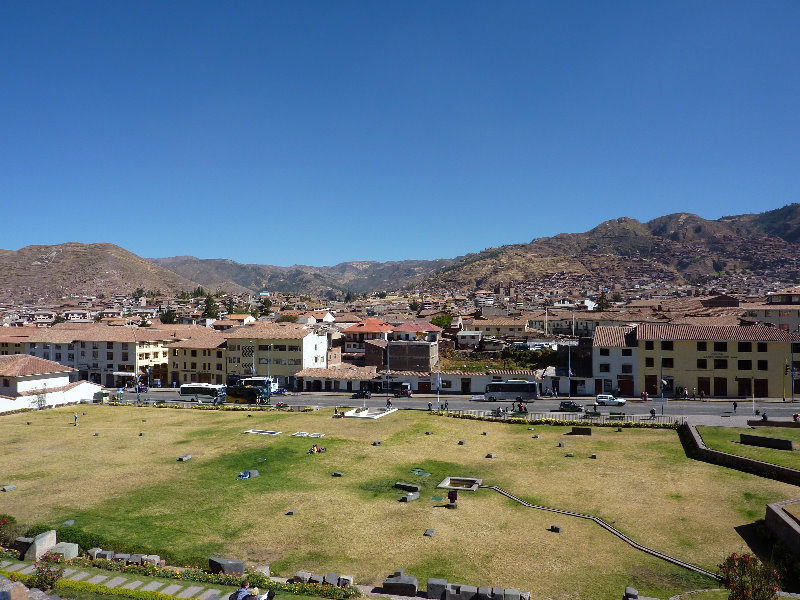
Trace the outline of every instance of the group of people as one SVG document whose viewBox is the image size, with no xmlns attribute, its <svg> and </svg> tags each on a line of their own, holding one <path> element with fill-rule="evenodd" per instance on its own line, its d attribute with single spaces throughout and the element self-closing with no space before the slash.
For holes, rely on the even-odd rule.
<svg viewBox="0 0 800 600">
<path fill-rule="evenodd" d="M 308 452 L 308 454 L 312 454 L 321 453 L 326 451 L 326 447 L 320 447 L 320 446 L 316 444 L 312 446 Z"/>
<path fill-rule="evenodd" d="M 559 397 L 559 391 L 560 390 L 556 389 L 545 388 L 543 392 L 543 397 Z"/>
<path fill-rule="evenodd" d="M 230 595 L 228 600 L 273 600 L 275 596 L 275 591 L 270 589 L 262 595 L 257 587 L 251 589 L 249 580 L 243 580 L 241 586 L 241 587 Z"/>
</svg>

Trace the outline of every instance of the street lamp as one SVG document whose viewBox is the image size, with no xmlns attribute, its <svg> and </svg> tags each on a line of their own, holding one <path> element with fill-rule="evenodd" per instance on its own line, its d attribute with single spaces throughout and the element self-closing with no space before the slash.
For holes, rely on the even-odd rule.
<svg viewBox="0 0 800 600">
<path fill-rule="evenodd" d="M 252 361 L 251 376 L 255 376 L 256 375 L 255 366 L 255 347 L 254 343 L 251 339 L 249 343 L 251 346 L 252 357 Z"/>
<path fill-rule="evenodd" d="M 271 367 L 271 350 L 273 345 L 271 342 L 268 346 L 268 360 L 267 364 L 268 378 L 267 376 L 268 382 L 268 387 L 267 398 L 268 402 L 271 398 L 272 388 L 272 383 L 270 371 Z"/>
</svg>

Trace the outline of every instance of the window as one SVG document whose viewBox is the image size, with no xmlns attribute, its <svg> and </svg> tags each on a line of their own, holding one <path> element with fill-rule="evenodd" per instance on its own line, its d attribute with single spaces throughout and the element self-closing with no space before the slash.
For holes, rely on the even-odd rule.
<svg viewBox="0 0 800 600">
<path fill-rule="evenodd" d="M 727 350 L 727 342 L 714 342 L 714 351 L 717 352 L 726 352 Z"/>
<path fill-rule="evenodd" d="M 193 350 L 195 349 L 191 350 L 191 355 L 192 357 L 196 357 L 197 355 L 197 350 Z"/>
<path fill-rule="evenodd" d="M 452 381 L 450 380 L 441 380 L 441 386 L 443 389 L 447 389 L 452 388 Z"/>
<path fill-rule="evenodd" d="M 107 360 L 113 360 L 113 352 L 107 352 Z"/>
<path fill-rule="evenodd" d="M 654 367 L 654 358 L 652 357 L 646 357 L 645 360 L 645 366 L 648 367 Z"/>
<path fill-rule="evenodd" d="M 269 346 L 267 345 L 259 345 L 258 348 L 259 351 L 265 351 L 265 352 L 269 350 Z"/>
<path fill-rule="evenodd" d="M 6 387 L 10 387 L 10 384 L 9 379 L 5 378 L 3 380 L 3 386 Z"/>
<path fill-rule="evenodd" d="M 599 351 L 599 355 L 602 356 L 609 356 L 610 352 L 609 348 L 600 348 Z"/>
<path fill-rule="evenodd" d="M 60 361 L 62 356 L 60 352 L 56 352 L 55 355 L 54 360 L 56 361 Z"/>
<path fill-rule="evenodd" d="M 662 341 L 661 343 L 661 347 L 663 351 L 673 351 L 674 347 L 674 342 L 670 340 L 671 341 Z"/>
<path fill-rule="evenodd" d="M 674 367 L 674 359 L 671 357 L 664 357 L 662 360 L 663 368 L 668 368 L 670 369 Z"/>
<path fill-rule="evenodd" d="M 610 365 L 607 363 L 603 363 L 599 364 L 599 372 L 610 372 Z"/>
<path fill-rule="evenodd" d="M 697 351 L 707 351 L 707 342 L 703 341 L 699 341 L 698 343 L 697 341 Z"/>
<path fill-rule="evenodd" d="M 124 350 L 128 350 L 128 344 L 127 342 L 123 342 L 122 345 L 122 349 Z"/>
<path fill-rule="evenodd" d="M 757 351 L 760 352 L 767 352 L 767 343 L 765 342 L 758 342 L 757 347 Z"/>
<path fill-rule="evenodd" d="M 217 363 L 216 368 L 216 370 L 220 371 L 223 370 L 223 364 L 221 363 Z"/>
<path fill-rule="evenodd" d="M 768 369 L 768 361 L 766 360 L 758 360 L 757 363 L 757 369 L 761 371 L 767 371 Z"/>
<path fill-rule="evenodd" d="M 286 345 L 273 345 L 273 350 L 276 351 L 286 351 Z"/>
<path fill-rule="evenodd" d="M 632 356 L 632 349 L 630 348 L 623 348 L 621 352 L 621 355 L 624 356 Z"/>
<path fill-rule="evenodd" d="M 107 349 L 112 350 L 113 348 L 113 342 L 107 342 Z"/>
<path fill-rule="evenodd" d="M 621 367 L 621 372 L 627 374 L 633 373 L 633 369 L 631 364 L 622 364 Z"/>
<path fill-rule="evenodd" d="M 68 357 L 67 360 L 70 361 L 74 361 L 74 353 L 68 353 Z"/>
<path fill-rule="evenodd" d="M 738 351 L 741 352 L 752 352 L 752 343 L 750 342 L 739 342 L 738 345 Z"/>
<path fill-rule="evenodd" d="M 738 370 L 743 371 L 748 370 L 752 370 L 752 361 L 750 360 L 738 360 Z"/>
<path fill-rule="evenodd" d="M 196 370 L 197 366 L 196 367 L 197 363 L 193 362 L 191 364 L 191 368 L 192 370 Z"/>
<path fill-rule="evenodd" d="M 714 359 L 714 369 L 727 369 L 728 367 L 728 363 L 727 359 Z"/>
<path fill-rule="evenodd" d="M 697 369 L 707 369 L 707 359 L 697 359 Z"/>
<path fill-rule="evenodd" d="M 645 349 L 648 350 L 653 350 L 654 348 L 654 342 L 652 341 L 646 341 L 645 344 Z"/>
<path fill-rule="evenodd" d="M 217 351 L 216 356 L 218 358 L 222 358 L 223 356 L 223 352 L 221 351 Z"/>
<path fill-rule="evenodd" d="M 796 354 L 800 353 L 800 343 L 792 343 L 792 353 Z"/>
</svg>

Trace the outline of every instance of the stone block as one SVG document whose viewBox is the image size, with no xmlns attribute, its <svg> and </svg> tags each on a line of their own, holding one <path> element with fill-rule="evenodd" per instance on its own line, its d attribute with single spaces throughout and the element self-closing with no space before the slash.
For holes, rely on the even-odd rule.
<svg viewBox="0 0 800 600">
<path fill-rule="evenodd" d="M 577 435 L 592 436 L 592 427 L 583 427 L 573 426 L 571 430 L 571 435 Z"/>
<path fill-rule="evenodd" d="M 96 432 L 92 435 L 95 437 L 99 437 L 100 434 Z"/>
<path fill-rule="evenodd" d="M 50 553 L 62 556 L 64 560 L 70 560 L 77 557 L 79 553 L 79 549 L 78 544 L 66 542 L 61 542 L 56 544 L 50 549 Z"/>
<path fill-rule="evenodd" d="M 297 571 L 294 576 L 294 581 L 297 582 L 308 583 L 311 576 L 311 572 L 301 571 Z"/>
<path fill-rule="evenodd" d="M 422 490 L 420 485 L 402 482 L 396 482 L 394 487 L 405 491 L 412 492 L 418 492 Z"/>
<path fill-rule="evenodd" d="M 128 565 L 128 561 L 131 555 L 127 553 L 116 553 L 113 559 L 113 561 L 118 562 L 122 562 Z"/>
<path fill-rule="evenodd" d="M 95 548 L 92 548 L 87 551 L 87 555 L 92 559 L 95 559 L 98 552 L 102 551 L 102 548 L 97 547 L 93 547 Z"/>
<path fill-rule="evenodd" d="M 423 535 L 426 537 L 433 537 L 435 534 L 435 529 L 426 529 L 426 530 Z"/>
<path fill-rule="evenodd" d="M 574 457 L 574 453 L 570 452 L 565 455 L 567 457 Z"/>
<path fill-rule="evenodd" d="M 444 596 L 444 600 L 459 600 L 459 592 L 461 584 L 448 583 L 446 587 Z"/>
<path fill-rule="evenodd" d="M 476 600 L 478 593 L 478 587 L 470 585 L 460 585 L 458 597 L 461 600 Z"/>
<path fill-rule="evenodd" d="M 312 574 L 309 579 L 308 583 L 316 583 L 321 585 L 323 581 L 323 577 L 319 575 L 314 575 Z"/>
<path fill-rule="evenodd" d="M 0 591 L 0 600 L 29 600 L 29 593 L 26 587 L 20 583 L 15 583 Z"/>
<path fill-rule="evenodd" d="M 529 592 L 520 592 L 520 600 L 531 600 L 531 592 L 527 591 Z"/>
<path fill-rule="evenodd" d="M 131 554 L 129 558 L 127 560 L 127 564 L 142 564 L 143 556 L 142 554 Z"/>
<path fill-rule="evenodd" d="M 243 574 L 245 571 L 245 566 L 244 561 L 217 557 L 209 557 L 209 571 L 212 573 L 237 574 Z"/>
<path fill-rule="evenodd" d="M 531 437 L 534 439 L 538 439 L 540 438 L 540 434 L 535 434 Z"/>
<path fill-rule="evenodd" d="M 269 579 L 270 575 L 270 569 L 269 565 L 261 565 L 263 566 L 258 566 L 254 568 L 255 571 L 262 574 Z"/>
<path fill-rule="evenodd" d="M 297 512 L 297 510 L 295 509 L 291 509 L 285 514 L 288 516 L 292 516 L 296 514 Z"/>
<path fill-rule="evenodd" d="M 491 459 L 493 459 L 497 457 L 498 456 L 494 453 L 490 453 L 486 455 L 486 458 Z"/>
<path fill-rule="evenodd" d="M 13 491 L 17 489 L 17 486 L 13 484 L 8 484 L 10 485 L 6 485 L 1 488 L 0 489 L 4 492 L 8 492 Z"/>
<path fill-rule="evenodd" d="M 144 435 L 143 431 L 142 433 L 141 431 L 139 434 L 140 437 L 143 437 Z"/>
<path fill-rule="evenodd" d="M 504 588 L 500 587 L 492 587 L 491 593 L 492 595 L 493 600 L 503 600 L 504 594 Z"/>
<path fill-rule="evenodd" d="M 483 437 L 484 436 L 486 436 L 489 434 L 487 433 L 489 432 L 486 431 L 482 432 Z"/>
<path fill-rule="evenodd" d="M 433 431 L 426 431 L 425 434 L 428 435 L 433 435 Z"/>
<path fill-rule="evenodd" d="M 343 477 L 343 472 L 334 472 L 333 475 L 333 477 Z"/>
<path fill-rule="evenodd" d="M 552 532 L 556 533 L 560 533 L 561 531 L 561 527 L 556 525 L 551 525 L 550 530 Z"/>
<path fill-rule="evenodd" d="M 446 505 L 446 508 L 451 509 L 457 509 L 457 503 L 455 502 L 451 502 Z"/>
<path fill-rule="evenodd" d="M 597 459 L 597 454 L 591 454 L 590 457 L 592 459 Z"/>
<path fill-rule="evenodd" d="M 339 579 L 339 575 L 332 572 L 330 572 L 325 575 L 322 582 L 331 585 L 338 586 Z"/>
<path fill-rule="evenodd" d="M 479 600 L 491 600 L 491 587 L 485 586 L 478 586 L 477 599 Z"/>
<path fill-rule="evenodd" d="M 250 478 L 252 478 L 260 476 L 260 474 L 258 470 L 252 469 L 248 472 L 250 472 Z"/>
<path fill-rule="evenodd" d="M 448 584 L 447 580 L 438 578 L 429 578 L 427 582 L 427 598 L 431 600 L 443 600 L 445 591 Z"/>
<path fill-rule="evenodd" d="M 639 597 L 638 592 L 635 588 L 629 586 L 625 588 L 624 596 L 624 600 L 638 600 Z"/>
<path fill-rule="evenodd" d="M 622 432 L 623 430 L 623 428 L 621 427 L 617 427 L 616 431 L 618 432 Z"/>
<path fill-rule="evenodd" d="M 22 556 L 26 553 L 33 541 L 33 538 L 25 537 L 17 537 L 14 542 L 12 546 L 16 550 L 20 553 L 20 556 Z"/>
<path fill-rule="evenodd" d="M 193 456 L 189 454 L 181 456 L 176 460 L 179 462 L 185 462 L 191 459 L 192 457 Z"/>
<path fill-rule="evenodd" d="M 779 438 L 760 436 L 745 434 L 740 434 L 740 443 L 744 445 L 749 445 L 781 450 L 793 451 L 793 444 L 791 440 Z"/>
<path fill-rule="evenodd" d="M 393 575 L 395 577 L 404 575 L 404 569 L 400 568 L 402 569 L 397 569 Z"/>
<path fill-rule="evenodd" d="M 97 551 L 95 558 L 98 559 L 112 560 L 115 555 L 115 552 L 110 550 L 102 550 L 98 552 Z"/>
<path fill-rule="evenodd" d="M 418 585 L 417 578 L 405 575 L 397 575 L 385 579 L 382 585 L 382 589 L 383 593 L 391 595 L 410 596 L 412 597 L 417 595 L 417 587 Z"/>
<path fill-rule="evenodd" d="M 381 441 L 375 441 L 371 444 L 374 446 L 379 446 L 381 445 Z"/>
<path fill-rule="evenodd" d="M 565 446 L 564 442 L 559 442 L 558 445 L 558 447 L 565 447 Z"/>
<path fill-rule="evenodd" d="M 50 550 L 57 542 L 56 535 L 56 530 L 50 530 L 34 537 L 31 544 L 26 552 L 24 556 L 24 560 L 29 561 L 35 561 L 39 559 L 41 555 Z"/>
<path fill-rule="evenodd" d="M 401 498 L 401 501 L 406 502 L 410 502 L 416 500 L 418 500 L 420 496 L 420 492 L 410 492 L 405 495 L 405 496 Z"/>
<path fill-rule="evenodd" d="M 465 445 L 466 443 L 466 441 L 464 440 L 459 440 L 458 443 L 458 445 Z"/>
<path fill-rule="evenodd" d="M 161 559 L 159 555 L 144 555 L 142 558 L 142 564 L 148 565 L 152 565 L 157 566 Z"/>
<path fill-rule="evenodd" d="M 354 580 L 353 576 L 349 575 L 342 575 L 341 577 L 340 575 L 338 586 L 341 587 L 347 587 L 353 585 Z"/>
<path fill-rule="evenodd" d="M 75 520 L 71 520 L 68 520 L 62 523 L 62 526 L 72 526 L 75 524 Z"/>
<path fill-rule="evenodd" d="M 520 592 L 515 589 L 504 589 L 504 600 L 520 600 Z"/>
</svg>

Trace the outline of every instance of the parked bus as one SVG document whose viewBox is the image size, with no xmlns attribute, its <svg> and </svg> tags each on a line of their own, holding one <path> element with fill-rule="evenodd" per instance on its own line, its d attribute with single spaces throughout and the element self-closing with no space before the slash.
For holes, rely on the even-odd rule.
<svg viewBox="0 0 800 600">
<path fill-rule="evenodd" d="M 222 385 L 205 383 L 191 383 L 181 385 L 179 391 L 180 396 L 185 398 L 190 401 L 195 400 L 201 402 L 205 400 L 209 400 L 213 403 L 224 402 L 226 394 L 226 386 Z"/>
<path fill-rule="evenodd" d="M 266 388 L 251 386 L 237 385 L 239 386 L 229 386 L 227 390 L 227 401 L 240 404 L 264 404 L 269 403 L 270 397 Z"/>
<path fill-rule="evenodd" d="M 533 400 L 539 396 L 539 383 L 524 380 L 510 380 L 503 382 L 492 382 L 486 385 L 484 398 L 489 401 L 504 400 L 510 400 L 527 402 Z"/>
<path fill-rule="evenodd" d="M 253 387 L 258 387 L 273 393 L 278 390 L 278 385 L 277 378 L 271 378 L 256 376 L 244 378 L 238 382 L 238 385 Z"/>
</svg>

